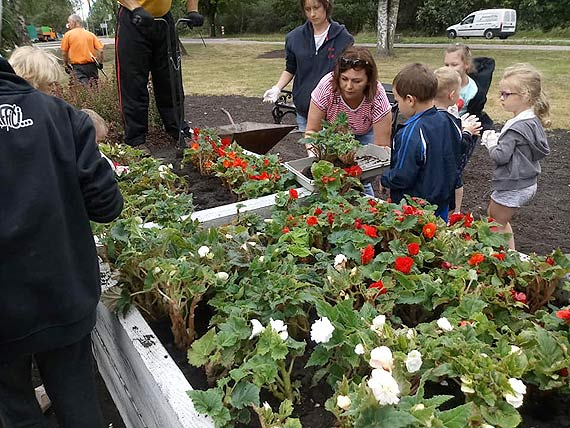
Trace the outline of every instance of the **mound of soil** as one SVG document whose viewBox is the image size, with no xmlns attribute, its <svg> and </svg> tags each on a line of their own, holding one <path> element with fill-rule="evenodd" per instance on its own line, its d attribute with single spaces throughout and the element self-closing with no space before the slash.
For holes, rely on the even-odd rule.
<svg viewBox="0 0 570 428">
<path fill-rule="evenodd" d="M 570 158 L 570 132 L 566 130 L 552 130 L 548 132 L 551 154 L 542 163 L 542 174 L 539 181 L 537 195 L 530 205 L 521 209 L 513 221 L 517 250 L 527 253 L 534 252 L 544 254 L 559 246 L 564 252 L 570 252 L 570 221 L 570 169 L 568 165 Z M 229 118 L 220 108 L 228 110 L 236 124 L 247 121 L 272 124 L 271 105 L 262 103 L 261 98 L 234 96 L 188 96 L 186 100 L 186 114 L 191 126 L 200 128 L 221 126 L 230 124 Z M 490 194 L 490 180 L 493 167 L 486 150 L 478 146 L 464 173 L 465 193 L 462 212 L 472 211 L 475 217 L 485 216 Z M 555 394 L 544 398 L 536 394 L 526 400 L 522 412 L 524 416 L 523 427 L 548 428 L 570 427 L 568 397 Z M 234 202 L 236 198 L 213 177 L 203 177 L 189 166 L 182 172 L 189 177 L 190 191 L 194 193 L 195 208 L 199 210 Z M 293 133 L 286 136 L 271 149 L 270 153 L 279 153 L 283 162 L 307 156 L 303 146 L 297 142 L 301 135 Z M 175 155 L 175 147 L 169 144 L 165 135 L 159 132 L 150 135 L 148 140 L 153 155 L 164 159 L 165 163 L 180 164 Z M 123 424 L 102 380 L 98 377 L 98 384 L 105 420 L 115 428 L 124 428 Z M 185 354 L 175 351 L 168 338 L 168 329 L 162 328 L 163 343 L 179 364 L 185 363 Z M 327 426 L 321 414 L 321 419 L 316 418 L 305 422 L 305 426 L 316 428 Z M 192 385 L 204 387 L 204 379 L 191 380 L 198 374 L 186 371 Z M 50 427 L 57 427 L 54 416 L 49 414 Z M 287 114 L 284 123 L 294 123 L 294 118 Z M 307 403 L 306 412 L 317 407 L 314 403 Z M 318 391 L 316 402 L 325 400 L 327 396 L 319 396 Z M 283 56 L 277 50 L 273 55 Z"/>
</svg>

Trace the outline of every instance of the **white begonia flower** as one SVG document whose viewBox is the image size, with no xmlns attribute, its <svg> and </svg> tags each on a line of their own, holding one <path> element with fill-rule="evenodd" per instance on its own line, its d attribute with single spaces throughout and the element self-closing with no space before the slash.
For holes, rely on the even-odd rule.
<svg viewBox="0 0 570 428">
<path fill-rule="evenodd" d="M 268 410 L 271 410 L 271 407 L 267 401 L 266 400 L 263 404 L 263 407 Z"/>
<path fill-rule="evenodd" d="M 514 378 L 509 378 L 508 382 L 514 394 L 510 392 L 505 394 L 504 395 L 505 400 L 511 405 L 515 408 L 522 406 L 524 397 L 524 394 L 526 394 L 526 387 L 522 381 L 518 379 Z"/>
<path fill-rule="evenodd" d="M 461 391 L 467 394 L 472 394 L 476 391 L 472 388 L 473 380 L 465 376 L 461 376 L 460 378 L 461 382 Z"/>
<path fill-rule="evenodd" d="M 253 247 L 254 247 L 258 244 L 257 243 L 252 241 L 248 241 L 247 244 Z"/>
<path fill-rule="evenodd" d="M 273 219 L 264 219 L 264 222 L 267 223 L 273 223 Z"/>
<path fill-rule="evenodd" d="M 281 339 L 285 341 L 288 337 L 288 334 L 287 327 L 283 321 L 281 320 L 274 320 L 270 317 L 270 325 L 272 329 L 276 332 L 277 332 Z"/>
<path fill-rule="evenodd" d="M 520 394 L 514 394 L 506 393 L 508 394 L 504 394 L 504 397 L 508 404 L 509 404 L 515 408 L 518 408 L 522 406 L 524 396 Z"/>
<path fill-rule="evenodd" d="M 311 327 L 310 338 L 317 343 L 325 343 L 329 342 L 332 337 L 335 328 L 327 317 L 323 317 L 315 321 Z"/>
<path fill-rule="evenodd" d="M 346 256 L 343 254 L 339 254 L 335 257 L 334 262 L 334 268 L 339 272 L 345 269 L 346 264 L 347 260 Z"/>
<path fill-rule="evenodd" d="M 522 353 L 521 348 L 515 345 L 511 345 L 510 354 L 520 354 Z"/>
<path fill-rule="evenodd" d="M 142 228 L 147 229 L 151 229 L 155 228 L 158 229 L 162 229 L 162 227 L 160 224 L 153 222 L 147 222 L 143 224 L 142 223 Z"/>
<path fill-rule="evenodd" d="M 225 234 L 225 238 L 228 239 L 233 239 L 233 235 L 229 234 Z"/>
<path fill-rule="evenodd" d="M 377 333 L 381 333 L 384 327 L 386 319 L 386 315 L 378 315 L 373 319 L 372 324 L 369 328 Z"/>
<path fill-rule="evenodd" d="M 216 273 L 217 280 L 218 279 L 222 281 L 226 281 L 229 277 L 229 274 L 226 272 L 221 271 L 221 272 Z"/>
<path fill-rule="evenodd" d="M 410 340 L 413 339 L 416 334 L 415 330 L 411 328 L 407 330 L 406 334 L 406 338 Z"/>
<path fill-rule="evenodd" d="M 259 262 L 264 262 L 264 256 L 260 256 L 258 259 Z"/>
<path fill-rule="evenodd" d="M 351 400 L 348 396 L 344 395 L 340 395 L 338 396 L 337 397 L 337 406 L 342 409 L 344 410 L 348 410 L 350 408 L 351 404 Z"/>
<path fill-rule="evenodd" d="M 252 325 L 252 332 L 249 338 L 250 340 L 262 333 L 265 329 L 258 319 L 253 319 L 249 321 Z"/>
<path fill-rule="evenodd" d="M 352 268 L 350 272 L 350 276 L 355 276 L 357 274 L 358 270 L 358 269 L 356 266 Z"/>
<path fill-rule="evenodd" d="M 357 344 L 354 349 L 355 354 L 359 355 L 363 355 L 365 352 L 364 346 L 361 344 Z"/>
<path fill-rule="evenodd" d="M 158 267 L 158 266 L 154 268 L 152 272 L 154 273 L 152 274 L 156 274 L 155 275 L 160 273 L 162 271 L 160 267 Z"/>
<path fill-rule="evenodd" d="M 418 404 L 413 407 L 412 406 L 412 411 L 420 411 L 425 409 L 425 405 L 422 403 L 418 403 Z"/>
<path fill-rule="evenodd" d="M 383 369 L 387 371 L 391 371 L 393 367 L 393 358 L 391 350 L 386 346 L 380 346 L 372 350 L 370 354 L 370 359 L 369 363 L 371 367 L 378 369 Z"/>
<path fill-rule="evenodd" d="M 210 248 L 207 246 L 201 246 L 198 250 L 198 255 L 202 258 L 206 257 L 210 252 Z"/>
<path fill-rule="evenodd" d="M 422 356 L 420 352 L 416 350 L 411 350 L 407 355 L 405 362 L 406 368 L 409 373 L 414 373 L 418 371 L 421 367 L 423 362 L 422 360 Z"/>
<path fill-rule="evenodd" d="M 373 369 L 371 375 L 371 376 L 367 383 L 368 387 L 372 390 L 373 395 L 380 405 L 398 404 L 399 400 L 398 396 L 400 392 L 399 386 L 395 379 L 392 376 L 390 372 L 380 369 Z"/>
<path fill-rule="evenodd" d="M 437 323 L 438 327 L 442 330 L 447 332 L 453 330 L 453 327 L 449 321 L 446 317 L 443 317 L 439 319 L 438 318 Z"/>
<path fill-rule="evenodd" d="M 248 249 L 247 243 L 245 243 L 239 247 L 247 251 Z"/>
</svg>

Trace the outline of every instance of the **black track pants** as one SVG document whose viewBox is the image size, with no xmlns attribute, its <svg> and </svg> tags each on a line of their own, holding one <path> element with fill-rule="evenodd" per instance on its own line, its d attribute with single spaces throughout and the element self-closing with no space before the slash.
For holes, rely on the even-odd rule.
<svg viewBox="0 0 570 428">
<path fill-rule="evenodd" d="M 177 39 L 175 35 L 173 18 L 169 11 L 163 18 L 167 23 L 161 20 L 155 20 L 152 27 L 144 29 L 139 28 L 132 23 L 132 12 L 121 6 L 118 14 L 116 38 L 116 66 L 119 94 L 119 102 L 125 128 L 125 142 L 133 147 L 144 143 L 148 127 L 148 107 L 149 103 L 148 82 L 149 71 L 152 77 L 155 100 L 166 131 L 173 139 L 178 139 L 180 117 L 184 117 L 182 110 L 183 93 L 179 77 L 174 73 L 172 77 L 179 90 L 173 94 L 169 69 L 168 45 L 167 32 L 170 32 L 171 48 L 172 55 L 175 56 Z"/>
<path fill-rule="evenodd" d="M 104 424 L 97 396 L 93 370 L 93 359 L 90 334 L 79 341 L 68 346 L 31 355 L 25 355 L 6 362 L 0 362 L 0 428 L 43 428 L 49 426 L 36 400 L 31 378 L 32 358 L 35 360 L 48 395 L 52 402 L 60 428 L 103 428 Z"/>
</svg>

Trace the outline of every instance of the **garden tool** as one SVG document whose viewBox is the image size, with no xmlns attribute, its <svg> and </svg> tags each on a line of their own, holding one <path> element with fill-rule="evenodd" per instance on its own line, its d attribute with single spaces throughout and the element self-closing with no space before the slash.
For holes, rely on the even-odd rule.
<svg viewBox="0 0 570 428">
<path fill-rule="evenodd" d="M 90 54 L 95 63 L 97 67 L 106 78 L 108 77 L 104 70 L 103 69 L 103 64 L 98 61 L 95 56 L 92 53 Z"/>
</svg>

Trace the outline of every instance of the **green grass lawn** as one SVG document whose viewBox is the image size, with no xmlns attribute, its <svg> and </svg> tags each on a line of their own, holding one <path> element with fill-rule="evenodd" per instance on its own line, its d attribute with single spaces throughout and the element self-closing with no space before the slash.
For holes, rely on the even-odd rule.
<svg viewBox="0 0 570 428">
<path fill-rule="evenodd" d="M 183 57 L 183 82 L 186 95 L 238 95 L 258 97 L 260 104 L 263 92 L 275 83 L 284 67 L 284 58 L 262 59 L 260 55 L 283 48 L 282 40 L 274 45 L 231 45 L 209 44 L 205 47 L 201 44 L 185 44 L 189 55 Z M 495 121 L 503 122 L 509 118 L 509 114 L 503 111 L 498 101 L 498 83 L 505 67 L 518 62 L 528 62 L 541 70 L 544 76 L 546 90 L 550 98 L 553 128 L 570 129 L 570 117 L 565 109 L 570 98 L 570 55 L 566 52 L 544 51 L 493 51 L 491 46 L 488 50 L 475 50 L 475 56 L 490 56 L 496 59 L 496 69 L 492 85 L 488 95 L 486 110 Z M 406 64 L 413 62 L 423 62 L 435 68 L 442 65 L 443 57 L 443 48 L 431 49 L 412 49 L 398 48 L 395 57 L 378 59 L 379 77 L 380 81 L 390 83 L 397 72 Z M 105 68 L 108 73 L 113 69 L 111 61 L 114 57 L 114 46 L 107 45 L 105 51 L 106 63 Z"/>
<path fill-rule="evenodd" d="M 261 98 L 264 91 L 276 82 L 284 66 L 284 58 L 262 59 L 257 57 L 264 53 L 283 48 L 282 44 L 270 45 L 217 45 L 211 44 L 206 47 L 199 45 L 185 45 L 190 55 L 183 59 L 183 79 L 186 93 L 205 95 L 236 95 L 257 96 Z M 501 123 L 511 117 L 503 111 L 498 101 L 498 83 L 505 67 L 518 62 L 528 62 L 541 70 L 544 76 L 546 90 L 550 97 L 553 127 L 570 129 L 570 118 L 565 110 L 570 94 L 570 56 L 567 52 L 513 51 L 496 51 L 490 50 L 475 50 L 475 56 L 489 56 L 496 59 L 496 67 L 493 82 L 488 95 L 488 100 L 486 109 L 492 118 Z M 435 68 L 442 65 L 443 57 L 443 48 L 436 49 L 396 49 L 396 56 L 392 58 L 383 58 L 378 60 L 379 76 L 380 81 L 390 83 L 397 72 L 406 64 L 412 62 L 424 62 Z"/>
<path fill-rule="evenodd" d="M 559 30 L 546 33 L 538 31 L 519 31 L 514 35 L 505 40 L 501 40 L 497 38 L 490 40 L 480 37 L 466 39 L 458 38 L 455 41 L 477 44 L 501 45 L 504 44 L 516 45 L 520 44 L 547 45 L 570 45 L 570 30 L 566 31 Z M 444 34 L 437 36 L 418 36 L 414 35 L 397 33 L 396 43 L 408 44 L 415 43 L 423 43 L 446 44 L 453 42 Z M 237 38 L 243 40 L 266 41 L 282 42 L 284 39 L 284 35 L 280 33 L 272 34 L 245 34 L 229 35 L 225 38 Z M 362 32 L 355 35 L 356 43 L 376 43 L 376 33 L 372 32 Z M 189 37 L 196 37 L 196 34 L 190 34 Z"/>
</svg>

